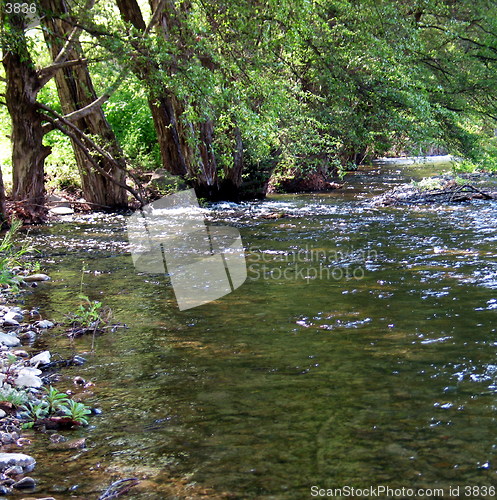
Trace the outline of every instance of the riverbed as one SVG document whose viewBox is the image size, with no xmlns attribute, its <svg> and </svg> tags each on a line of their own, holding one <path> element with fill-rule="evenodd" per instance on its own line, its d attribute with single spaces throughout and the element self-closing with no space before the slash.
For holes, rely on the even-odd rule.
<svg viewBox="0 0 497 500">
<path fill-rule="evenodd" d="M 127 326 L 94 338 L 68 339 L 60 328 L 48 331 L 33 347 L 86 356 L 86 365 L 65 370 L 60 387 L 75 390 L 71 380 L 76 374 L 95 384 L 83 395 L 85 402 L 103 409 L 102 415 L 91 418 L 91 427 L 71 433 L 73 437 L 88 436 L 89 449 L 46 453 L 47 438 L 41 435 L 27 452 L 37 457 L 38 496 L 94 499 L 113 480 L 130 476 L 144 479 L 129 497 L 141 499 L 184 498 L 206 492 L 214 498 L 283 499 L 311 498 L 312 485 L 322 488 L 389 486 L 393 488 L 442 488 L 496 485 L 497 321 L 497 206 L 494 202 L 409 208 L 374 208 L 368 200 L 392 186 L 449 166 L 391 164 L 364 168 L 348 176 L 343 189 L 323 194 L 279 195 L 262 202 L 239 204 L 221 203 L 205 208 L 205 219 L 212 225 L 229 225 L 239 229 L 246 252 L 248 275 L 245 283 L 229 295 L 194 309 L 179 312 L 168 277 L 136 273 L 127 244 L 126 217 L 97 214 L 69 217 L 30 231 L 29 236 L 39 249 L 43 270 L 53 278 L 25 297 L 26 306 L 38 306 L 44 316 L 59 322 L 78 305 L 80 292 L 112 309 L 115 321 Z"/>
</svg>

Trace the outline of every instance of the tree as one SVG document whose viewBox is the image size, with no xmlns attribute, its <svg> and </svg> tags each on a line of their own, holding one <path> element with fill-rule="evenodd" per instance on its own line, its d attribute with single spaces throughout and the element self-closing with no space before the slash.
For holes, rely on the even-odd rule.
<svg viewBox="0 0 497 500">
<path fill-rule="evenodd" d="M 38 102 L 37 98 L 40 91 L 57 72 L 65 68 L 80 66 L 83 60 L 69 58 L 81 32 L 80 27 L 74 27 L 69 34 L 63 46 L 50 65 L 37 70 L 29 50 L 25 32 L 27 19 L 23 13 L 14 10 L 2 9 L 2 37 L 3 61 L 6 77 L 6 87 L 5 100 L 12 122 L 12 133 L 13 199 L 19 214 L 25 221 L 33 223 L 42 222 L 46 215 L 44 183 L 44 162 L 51 149 L 43 144 L 43 136 L 54 129 L 60 130 L 71 138 L 85 155 L 95 170 L 109 181 L 116 184 L 140 199 L 140 195 L 132 188 L 119 178 L 114 177 L 100 166 L 94 156 L 103 157 L 113 165 L 113 170 L 122 168 L 112 155 L 76 126 L 73 122 L 86 117 L 93 113 L 109 96 L 105 95 L 82 108 L 63 116 Z M 86 10 L 92 5 L 86 4 Z"/>
<path fill-rule="evenodd" d="M 68 51 L 68 59 L 82 61 L 79 65 L 66 67 L 55 73 L 55 79 L 63 113 L 68 114 L 76 111 L 96 101 L 97 97 L 84 55 L 80 44 L 77 40 Z M 82 149 L 72 140 L 74 152 L 80 173 L 84 198 L 97 208 L 121 208 L 127 206 L 127 194 L 125 188 L 96 171 Z M 98 140 L 112 156 L 113 162 L 103 155 L 94 157 L 100 167 L 121 184 L 125 182 L 126 172 L 126 163 L 115 136 L 107 121 L 100 105 L 93 107 L 93 112 L 72 122 L 84 134 L 98 138 Z M 73 28 L 74 22 L 65 2 L 61 0 L 41 0 L 40 4 L 43 10 L 42 23 L 43 21 L 45 39 L 54 59 L 57 57 Z"/>
<path fill-rule="evenodd" d="M 2 18 L 3 24 L 2 37 L 3 63 L 6 75 L 6 91 L 5 100 L 12 122 L 11 140 L 13 149 L 12 154 L 13 176 L 13 200 L 19 204 L 21 213 L 28 222 L 39 222 L 43 220 L 46 214 L 44 188 L 44 160 L 50 153 L 50 148 L 43 145 L 43 118 L 37 105 L 37 96 L 51 70 L 46 69 L 44 73 L 35 70 L 28 48 L 24 32 L 25 28 L 25 18 L 22 13 L 8 13 L 2 8 Z M 62 52 L 57 64 L 64 62 L 66 57 Z"/>
</svg>

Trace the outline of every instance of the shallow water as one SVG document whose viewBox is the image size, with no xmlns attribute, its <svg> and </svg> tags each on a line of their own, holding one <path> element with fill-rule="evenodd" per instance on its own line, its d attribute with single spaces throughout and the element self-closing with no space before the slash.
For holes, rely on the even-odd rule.
<svg viewBox="0 0 497 500">
<path fill-rule="evenodd" d="M 82 278 L 82 292 L 112 308 L 115 320 L 128 325 L 95 339 L 85 338 L 69 341 L 60 329 L 50 331 L 33 346 L 86 355 L 88 364 L 64 371 L 61 387 L 72 388 L 71 377 L 78 374 L 95 383 L 88 402 L 103 409 L 103 415 L 91 419 L 92 428 L 71 433 L 70 437 L 89 436 L 89 450 L 51 453 L 45 461 L 47 438 L 41 437 L 28 451 L 41 459 L 33 475 L 41 481 L 37 493 L 63 498 L 94 498 L 114 479 L 135 476 L 148 478 L 129 497 L 138 499 L 183 498 L 170 492 L 179 479 L 213 490 L 217 499 L 225 491 L 237 498 L 286 499 L 311 498 L 311 485 L 329 488 L 386 485 L 393 487 L 445 488 L 472 485 L 496 485 L 497 307 L 497 204 L 482 201 L 471 205 L 406 208 L 370 208 L 367 199 L 394 184 L 423 177 L 433 165 L 369 167 L 351 175 L 344 189 L 326 194 L 274 196 L 266 202 L 237 205 L 224 202 L 205 210 L 210 223 L 237 226 L 247 250 L 248 279 L 237 291 L 214 302 L 183 312 L 178 311 L 168 278 L 135 273 L 127 245 L 124 216 L 84 216 L 33 230 L 30 235 L 41 248 L 44 268 L 54 278 L 25 299 L 27 305 L 40 305 L 46 317 L 60 320 L 77 306 Z"/>
</svg>

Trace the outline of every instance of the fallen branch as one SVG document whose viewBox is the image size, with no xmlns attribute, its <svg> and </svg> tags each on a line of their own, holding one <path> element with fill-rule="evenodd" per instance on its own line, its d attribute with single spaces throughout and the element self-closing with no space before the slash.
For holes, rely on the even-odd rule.
<svg viewBox="0 0 497 500">
<path fill-rule="evenodd" d="M 113 482 L 97 500 L 109 500 L 120 496 L 128 492 L 132 487 L 137 485 L 141 481 L 137 478 L 127 478 L 129 479 L 124 479 Z"/>
<path fill-rule="evenodd" d="M 497 200 L 497 193 L 483 191 L 471 185 L 456 186 L 451 184 L 444 188 L 440 189 L 424 191 L 411 186 L 404 186 L 395 188 L 374 199 L 373 204 L 379 206 L 412 205 L 417 205 L 435 203 L 454 203 L 467 202 L 476 199 L 493 200 Z"/>
</svg>

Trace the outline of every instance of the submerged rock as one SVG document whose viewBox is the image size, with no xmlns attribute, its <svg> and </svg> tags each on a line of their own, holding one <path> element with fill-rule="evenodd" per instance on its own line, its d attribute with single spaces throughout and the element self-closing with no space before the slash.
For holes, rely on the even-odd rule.
<svg viewBox="0 0 497 500">
<path fill-rule="evenodd" d="M 30 282 L 47 281 L 51 279 L 48 275 L 39 273 L 39 274 L 30 275 L 23 278 L 24 281 L 26 282 Z"/>
<path fill-rule="evenodd" d="M 17 466 L 21 467 L 24 473 L 32 471 L 35 467 L 36 461 L 34 458 L 28 455 L 20 453 L 0 453 L 0 471 L 3 471 L 9 468 Z"/>
<path fill-rule="evenodd" d="M 26 476 L 21 479 L 13 484 L 12 487 L 16 489 L 31 489 L 35 487 L 36 486 L 36 482 L 33 478 Z"/>
</svg>

